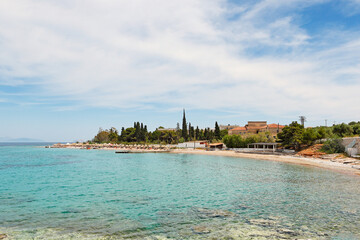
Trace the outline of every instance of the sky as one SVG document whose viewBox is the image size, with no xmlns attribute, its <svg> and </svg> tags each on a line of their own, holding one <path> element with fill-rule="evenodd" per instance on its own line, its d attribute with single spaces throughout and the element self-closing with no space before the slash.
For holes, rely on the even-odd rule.
<svg viewBox="0 0 360 240">
<path fill-rule="evenodd" d="M 46 141 L 70 141 L 91 139 L 100 128 L 131 127 L 134 121 L 144 122 L 151 131 L 159 126 L 174 127 L 182 120 L 182 109 L 186 109 L 187 119 L 193 126 L 213 127 L 215 123 L 244 125 L 250 120 L 266 120 L 271 123 L 287 124 L 297 120 L 301 114 L 307 117 L 306 125 L 311 126 L 347 122 L 360 120 L 360 0 L 210 0 L 133 0 L 129 1 L 119 0 L 0 0 L 0 137 L 20 138 L 24 137 L 40 139 Z"/>
</svg>

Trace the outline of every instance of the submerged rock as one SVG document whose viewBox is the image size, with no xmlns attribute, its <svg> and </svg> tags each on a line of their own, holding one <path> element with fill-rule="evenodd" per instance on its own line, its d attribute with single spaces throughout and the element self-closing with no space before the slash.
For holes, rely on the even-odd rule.
<svg viewBox="0 0 360 240">
<path fill-rule="evenodd" d="M 193 228 L 192 226 L 192 231 L 197 234 L 206 234 L 211 232 L 209 229 L 204 226 L 194 226 Z"/>
<path fill-rule="evenodd" d="M 221 218 L 232 217 L 236 216 L 236 214 L 230 211 L 218 209 L 199 208 L 197 208 L 193 210 L 195 211 L 195 213 L 201 218 Z"/>
<path fill-rule="evenodd" d="M 277 232 L 281 234 L 289 235 L 293 236 L 297 236 L 298 234 L 294 231 L 290 229 L 281 228 L 283 229 L 278 229 Z"/>
<path fill-rule="evenodd" d="M 273 220 L 265 219 L 250 219 L 249 222 L 250 224 L 255 225 L 261 226 L 264 227 L 274 226 L 277 225 L 277 222 Z"/>
<path fill-rule="evenodd" d="M 7 237 L 7 235 L 5 234 L 0 234 L 0 240 L 2 239 L 6 239 Z"/>
</svg>

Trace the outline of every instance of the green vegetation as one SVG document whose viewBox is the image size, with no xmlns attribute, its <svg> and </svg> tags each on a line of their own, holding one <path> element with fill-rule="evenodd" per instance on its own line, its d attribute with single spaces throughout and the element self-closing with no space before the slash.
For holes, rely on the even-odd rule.
<svg viewBox="0 0 360 240">
<path fill-rule="evenodd" d="M 292 122 L 289 126 L 284 127 L 283 131 L 277 135 L 279 143 L 280 141 L 283 147 L 292 149 L 299 150 L 303 147 L 312 145 L 317 142 L 325 141 L 323 151 L 327 153 L 337 153 L 345 151 L 341 144 L 341 138 L 346 137 L 351 137 L 360 135 L 360 121 L 358 122 L 351 122 L 348 124 L 343 123 L 331 126 L 332 127 L 324 127 L 324 126 L 312 128 L 305 128 L 300 124 L 296 122 Z"/>
<path fill-rule="evenodd" d="M 295 121 L 288 126 L 285 126 L 282 131 L 283 132 L 278 133 L 278 138 L 282 143 L 283 146 L 289 148 L 294 148 L 295 150 L 299 150 L 301 145 L 303 141 L 304 127 L 300 124 Z"/>
<path fill-rule="evenodd" d="M 97 134 L 93 139 L 92 142 L 99 143 L 140 143 L 147 144 L 145 143 L 166 144 L 175 144 L 187 141 L 202 140 L 207 140 L 211 142 L 219 141 L 228 134 L 227 130 L 220 130 L 217 122 L 215 122 L 215 132 L 209 128 L 201 129 L 197 126 L 196 129 L 191 124 L 186 122 L 185 109 L 183 115 L 183 120 L 182 129 L 179 128 L 179 124 L 178 123 L 176 129 L 172 129 L 166 130 L 163 126 L 158 127 L 155 131 L 151 132 L 147 130 L 147 126 L 142 123 L 138 122 L 134 122 L 133 127 L 126 128 L 122 127 L 120 135 L 117 130 L 117 129 L 113 127 L 109 129 L 105 129 L 100 128 Z"/>
<path fill-rule="evenodd" d="M 328 140 L 327 140 L 322 147 L 321 151 L 322 151 L 328 154 L 339 153 L 343 153 L 345 151 L 345 147 L 340 143 L 342 142 L 341 138 L 333 138 Z"/>
<path fill-rule="evenodd" d="M 240 135 L 227 135 L 223 137 L 223 141 L 225 145 L 229 148 L 246 148 L 248 144 L 262 142 L 267 142 L 269 143 L 274 142 L 274 138 L 268 133 L 265 133 L 261 132 L 261 133 L 249 135 L 243 137 Z"/>
<path fill-rule="evenodd" d="M 214 134 L 216 139 L 220 139 L 221 136 L 219 135 L 221 135 L 220 130 L 220 129 L 217 122 L 215 122 L 215 130 Z"/>
<path fill-rule="evenodd" d="M 175 144 L 187 141 L 204 140 L 211 142 L 223 141 L 228 148 L 245 148 L 249 143 L 268 142 L 273 142 L 276 140 L 268 133 L 261 133 L 243 136 L 239 135 L 228 135 L 228 130 L 221 130 L 217 121 L 213 131 L 209 128 L 200 129 L 197 125 L 196 129 L 190 122 L 186 123 L 185 109 L 183 115 L 182 127 L 181 130 L 178 122 L 176 129 L 171 129 L 167 130 L 161 126 L 153 132 L 147 131 L 147 126 L 139 122 L 134 122 L 133 127 L 126 128 L 122 127 L 120 134 L 116 128 L 104 129 L 100 128 L 97 134 L 91 141 L 97 143 L 138 143 Z M 316 143 L 325 141 L 323 151 L 329 153 L 343 152 L 344 150 L 339 139 L 345 137 L 360 136 L 360 121 L 356 122 L 354 121 L 347 124 L 343 123 L 327 127 L 303 128 L 305 127 L 295 121 L 283 128 L 282 132 L 277 134 L 277 141 L 281 143 L 283 147 L 298 150 L 306 146 L 310 146 Z"/>
<path fill-rule="evenodd" d="M 188 140 L 188 136 L 187 125 L 186 121 L 185 110 L 183 111 L 183 115 L 182 130 L 181 137 L 186 141 Z"/>
</svg>

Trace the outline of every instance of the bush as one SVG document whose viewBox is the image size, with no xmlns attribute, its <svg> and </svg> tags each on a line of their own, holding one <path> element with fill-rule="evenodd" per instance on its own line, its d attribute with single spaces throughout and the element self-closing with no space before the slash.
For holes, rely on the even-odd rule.
<svg viewBox="0 0 360 240">
<path fill-rule="evenodd" d="M 342 144 L 342 139 L 336 138 L 332 139 L 330 139 L 325 142 L 321 150 L 322 151 L 328 154 L 339 153 L 343 153 L 345 151 L 345 147 Z"/>
</svg>

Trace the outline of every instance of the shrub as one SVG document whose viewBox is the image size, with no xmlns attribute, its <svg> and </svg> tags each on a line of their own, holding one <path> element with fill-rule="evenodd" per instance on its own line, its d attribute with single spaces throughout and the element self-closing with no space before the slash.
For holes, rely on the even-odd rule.
<svg viewBox="0 0 360 240">
<path fill-rule="evenodd" d="M 345 147 L 342 144 L 342 139 L 338 138 L 332 138 L 334 139 L 330 139 L 325 142 L 321 150 L 326 153 L 330 154 L 337 153 L 343 153 L 345 151 Z"/>
</svg>

